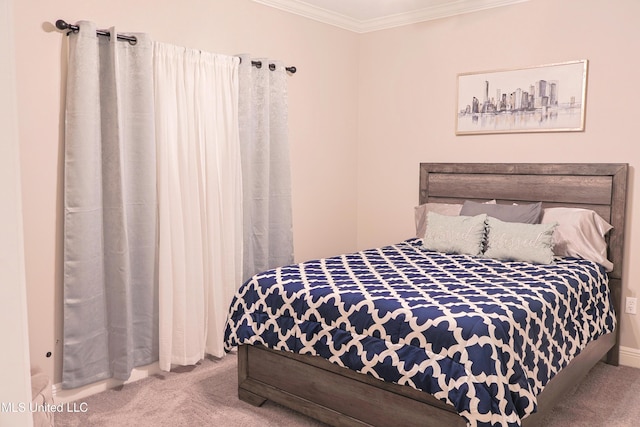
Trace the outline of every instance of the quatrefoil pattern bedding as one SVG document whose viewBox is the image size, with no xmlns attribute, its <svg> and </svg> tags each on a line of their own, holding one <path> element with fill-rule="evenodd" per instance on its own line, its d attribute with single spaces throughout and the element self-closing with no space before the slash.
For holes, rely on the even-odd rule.
<svg viewBox="0 0 640 427">
<path fill-rule="evenodd" d="M 420 239 L 411 239 L 394 245 L 278 268 L 256 275 L 242 285 L 232 303 L 225 332 L 225 344 L 227 351 L 240 344 L 260 344 L 273 349 L 320 356 L 334 363 L 382 380 L 408 386 L 427 392 L 455 407 L 471 426 L 519 426 L 522 418 L 535 411 L 537 395 L 553 376 L 581 352 L 589 342 L 615 328 L 615 317 L 611 307 L 606 272 L 598 264 L 581 259 L 561 258 L 552 265 L 539 265 L 441 253 L 423 249 Z"/>
</svg>

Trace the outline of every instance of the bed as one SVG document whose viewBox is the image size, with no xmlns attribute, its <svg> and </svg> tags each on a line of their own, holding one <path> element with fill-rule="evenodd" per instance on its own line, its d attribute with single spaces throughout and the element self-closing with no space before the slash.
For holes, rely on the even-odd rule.
<svg viewBox="0 0 640 427">
<path fill-rule="evenodd" d="M 305 341 L 312 333 L 306 330 L 289 335 L 298 325 L 285 324 L 291 315 L 283 305 L 283 296 L 268 291 L 264 292 L 273 304 L 286 311 L 264 334 L 280 335 L 281 345 L 270 348 L 228 326 L 226 333 L 228 348 L 238 343 L 238 393 L 240 399 L 258 406 L 269 399 L 331 425 L 340 426 L 392 426 L 537 425 L 560 398 L 579 382 L 598 361 L 604 359 L 611 364 L 618 364 L 618 339 L 622 278 L 627 173 L 627 164 L 471 164 L 421 163 L 420 168 L 419 203 L 461 204 L 494 200 L 498 205 L 525 206 L 540 202 L 544 208 L 578 208 L 593 211 L 614 227 L 606 235 L 608 242 L 607 258 L 613 265 L 608 273 L 600 264 L 579 261 L 576 276 L 604 276 L 605 293 L 593 305 L 604 309 L 599 326 L 586 326 L 592 338 L 585 337 L 584 343 L 574 345 L 570 336 L 556 346 L 569 354 L 561 360 L 544 362 L 549 365 L 522 368 L 508 361 L 530 358 L 531 351 L 522 348 L 522 337 L 510 348 L 497 349 L 483 343 L 481 334 L 473 350 L 489 349 L 483 360 L 496 360 L 510 365 L 509 371 L 497 363 L 471 375 L 457 377 L 440 368 L 442 363 L 470 358 L 471 351 L 444 350 L 445 344 L 429 348 L 430 354 L 445 354 L 437 364 L 407 351 L 404 345 L 391 353 L 387 347 L 381 350 L 380 365 L 370 366 L 366 362 L 378 356 L 369 354 L 358 367 L 356 355 L 342 355 L 337 358 L 322 352 L 327 346 L 327 339 L 313 341 L 312 350 Z M 491 409 L 489 418 L 483 419 L 480 412 L 470 415 L 465 410 L 477 396 L 483 406 L 482 387 L 465 383 L 466 378 L 497 377 L 513 378 L 515 371 L 526 371 L 515 392 L 512 384 L 487 382 L 488 394 L 503 397 L 497 402 L 508 401 L 509 408 Z M 419 241 L 409 240 L 357 256 L 356 262 L 377 263 L 376 259 L 395 258 L 420 269 L 425 270 L 413 257 L 422 258 Z M 297 274 L 316 275 L 312 269 L 291 266 L 272 272 L 254 277 L 258 289 L 267 289 L 265 282 L 298 283 Z M 479 263 L 473 269 L 503 269 L 488 258 L 452 258 L 431 254 L 428 260 L 443 258 L 440 263 L 445 266 L 455 263 Z M 574 305 L 563 307 L 565 299 L 552 297 L 549 305 L 565 312 L 576 309 Z M 402 340 L 418 339 L 409 332 L 392 342 L 391 347 Z M 363 300 L 377 300 L 377 290 L 369 290 Z M 377 280 L 394 281 L 393 276 L 370 277 L 372 283 Z M 444 390 L 442 376 L 448 377 L 444 384 L 455 383 L 453 390 Z M 439 266 L 430 275 L 450 275 Z M 326 305 L 337 300 L 323 290 Z M 334 334 L 329 339 L 332 344 L 346 338 Z M 293 347 L 324 356 L 292 352 Z M 526 264 L 524 273 L 512 273 L 519 275 L 534 275 Z M 348 261 L 349 254 L 327 262 Z M 341 276 L 335 274 L 326 280 L 341 282 Z M 573 278 L 560 278 L 560 283 L 573 283 Z M 349 276 L 356 267 L 351 267 L 341 275 Z M 326 261 L 322 261 L 319 270 L 327 270 Z M 308 301 L 308 306 L 318 302 L 316 296 Z M 384 318 L 386 311 L 377 306 L 380 316 Z M 554 268 L 558 271 L 563 261 L 559 260 Z M 534 339 L 530 345 L 544 347 Z M 479 292 L 486 294 L 489 288 L 485 286 Z M 400 366 L 392 369 L 383 362 Z M 494 312 L 501 308 L 497 306 L 487 310 Z"/>
</svg>

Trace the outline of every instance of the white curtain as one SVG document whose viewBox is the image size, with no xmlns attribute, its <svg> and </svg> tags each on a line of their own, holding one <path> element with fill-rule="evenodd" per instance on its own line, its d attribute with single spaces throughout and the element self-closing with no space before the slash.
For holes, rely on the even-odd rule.
<svg viewBox="0 0 640 427">
<path fill-rule="evenodd" d="M 158 169 L 159 235 L 160 369 L 169 370 L 172 364 L 181 365 L 194 364 L 203 358 L 205 353 L 220 357 L 224 355 L 223 334 L 229 304 L 242 279 L 242 182 L 238 122 L 238 58 L 220 55 L 159 43 L 154 43 L 154 67 Z"/>
<path fill-rule="evenodd" d="M 95 24 L 88 22 L 79 22 L 80 32 L 70 34 L 66 105 L 64 201 L 64 307 L 63 388 L 72 388 L 111 377 L 121 380 L 129 379 L 132 368 L 156 361 L 158 355 L 156 249 L 156 166 L 154 132 L 152 67 L 152 44 L 144 34 L 137 34 L 137 45 L 97 36 Z M 111 35 L 116 34 L 116 28 L 110 28 Z"/>
<path fill-rule="evenodd" d="M 241 55 L 242 60 L 239 73 L 240 85 L 239 123 L 242 152 L 244 230 L 244 256 L 243 279 L 246 280 L 254 274 L 275 267 L 291 264 L 294 259 L 293 244 L 290 165 L 288 134 L 287 71 L 281 62 L 264 59 L 253 59 L 246 55 Z M 252 66 L 252 61 L 261 63 L 260 67 Z"/>
</svg>

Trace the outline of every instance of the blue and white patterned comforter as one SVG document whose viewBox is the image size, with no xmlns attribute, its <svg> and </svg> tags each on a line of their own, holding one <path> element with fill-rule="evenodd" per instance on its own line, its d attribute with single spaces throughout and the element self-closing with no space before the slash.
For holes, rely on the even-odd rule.
<svg viewBox="0 0 640 427">
<path fill-rule="evenodd" d="M 591 341 L 615 328 L 615 317 L 610 302 L 606 273 L 599 264 L 579 259 L 560 259 L 548 266 L 447 254 L 424 250 L 419 239 L 411 239 L 399 244 L 273 269 L 253 277 L 240 288 L 232 303 L 225 333 L 227 351 L 240 344 L 261 344 L 273 349 L 320 356 L 336 364 L 388 381 L 422 390 L 454 406 L 471 426 L 519 426 L 522 418 L 536 410 L 536 397 L 552 377 L 572 360 Z"/>
</svg>

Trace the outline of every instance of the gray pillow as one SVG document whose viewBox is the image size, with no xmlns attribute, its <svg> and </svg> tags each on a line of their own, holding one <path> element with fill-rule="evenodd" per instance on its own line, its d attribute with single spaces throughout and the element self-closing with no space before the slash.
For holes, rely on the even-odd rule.
<svg viewBox="0 0 640 427">
<path fill-rule="evenodd" d="M 553 233 L 558 223 L 536 224 L 529 224 L 504 222 L 492 217 L 487 217 L 487 242 L 484 257 L 505 260 L 513 260 L 541 264 L 552 264 L 554 255 L 553 250 Z"/>
<path fill-rule="evenodd" d="M 480 256 L 484 247 L 485 229 L 485 221 L 487 217 L 484 213 L 473 217 L 463 216 L 453 216 L 441 215 L 434 212 L 427 212 L 427 221 L 428 225 L 423 242 L 425 248 L 441 252 L 450 253 L 466 254 L 476 256 Z"/>
<path fill-rule="evenodd" d="M 542 210 L 542 202 L 532 204 L 518 205 L 505 205 L 501 204 L 491 205 L 479 203 L 471 201 L 465 201 L 459 215 L 472 216 L 480 214 L 487 214 L 487 216 L 496 218 L 502 221 L 509 222 L 513 222 L 531 224 L 539 224 Z"/>
</svg>

